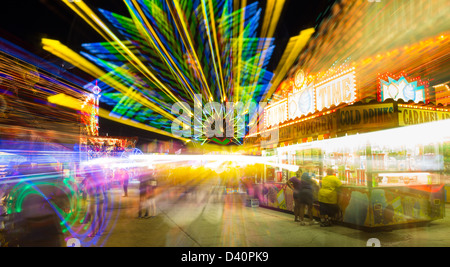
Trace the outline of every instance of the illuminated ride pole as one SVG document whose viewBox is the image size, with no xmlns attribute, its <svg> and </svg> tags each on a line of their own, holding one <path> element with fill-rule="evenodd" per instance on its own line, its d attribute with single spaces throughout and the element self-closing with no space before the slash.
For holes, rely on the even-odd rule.
<svg viewBox="0 0 450 267">
<path fill-rule="evenodd" d="M 95 123 L 96 130 L 94 135 L 98 136 L 99 134 L 98 129 L 99 131 L 99 100 L 101 96 L 101 90 L 99 86 L 98 88 L 98 81 L 96 81 L 96 86 L 94 86 L 92 90 L 94 94 L 94 101 L 95 117 L 92 119 L 94 120 L 93 123 Z"/>
</svg>

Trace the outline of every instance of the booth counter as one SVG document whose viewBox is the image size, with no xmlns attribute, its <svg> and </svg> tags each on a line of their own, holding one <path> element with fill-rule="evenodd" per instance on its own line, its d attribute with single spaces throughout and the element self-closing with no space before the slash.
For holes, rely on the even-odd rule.
<svg viewBox="0 0 450 267">
<path fill-rule="evenodd" d="M 450 129 L 450 120 L 443 120 L 424 124 L 391 129 L 323 140 L 276 148 L 264 155 L 272 157 L 276 163 L 282 163 L 289 166 L 297 166 L 304 172 L 309 172 L 319 187 L 324 170 L 332 168 L 343 184 L 338 190 L 338 203 L 341 213 L 340 220 L 345 223 L 360 227 L 370 227 L 389 226 L 410 223 L 425 222 L 443 218 L 445 209 L 446 196 L 445 185 L 442 179 L 444 172 L 444 159 L 449 155 L 444 155 L 446 148 L 450 143 L 450 135 L 441 129 Z M 266 166 L 266 179 L 259 184 L 253 184 L 253 196 L 258 199 L 261 206 L 284 211 L 292 212 L 294 203 L 291 189 L 286 186 L 286 181 L 296 173 L 274 167 Z M 318 216 L 318 206 L 314 207 L 313 216 Z"/>
</svg>

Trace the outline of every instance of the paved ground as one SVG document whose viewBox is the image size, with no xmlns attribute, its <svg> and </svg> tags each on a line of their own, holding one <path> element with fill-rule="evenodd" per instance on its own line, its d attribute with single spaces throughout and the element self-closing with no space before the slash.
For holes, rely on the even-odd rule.
<svg viewBox="0 0 450 267">
<path fill-rule="evenodd" d="M 81 242 L 81 246 L 132 247 L 324 247 L 365 247 L 369 238 L 376 238 L 380 240 L 381 246 L 400 247 L 421 247 L 450 246 L 450 218 L 434 221 L 428 226 L 394 230 L 387 232 L 370 233 L 342 226 L 336 226 L 323 228 L 318 225 L 308 226 L 301 226 L 293 220 L 293 215 L 263 208 L 254 208 L 246 207 L 240 200 L 240 195 L 227 195 L 223 196 L 212 194 L 207 190 L 198 190 L 196 194 L 184 196 L 173 190 L 166 190 L 157 198 L 157 205 L 158 213 L 155 217 L 147 219 L 137 219 L 138 192 L 135 184 L 130 187 L 128 197 L 121 197 L 122 191 L 117 188 L 110 191 L 113 207 L 108 214 L 109 220 L 107 228 L 101 236 L 94 238 L 84 238 Z M 450 211 L 447 207 L 446 214 Z"/>
</svg>

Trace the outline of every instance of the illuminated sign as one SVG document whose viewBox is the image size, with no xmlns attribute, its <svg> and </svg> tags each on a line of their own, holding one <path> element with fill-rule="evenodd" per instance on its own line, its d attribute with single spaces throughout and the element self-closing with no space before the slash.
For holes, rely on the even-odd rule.
<svg viewBox="0 0 450 267">
<path fill-rule="evenodd" d="M 316 84 L 308 81 L 302 70 L 297 71 L 293 80 L 288 80 L 282 83 L 281 88 L 285 88 L 289 84 L 293 84 L 291 93 L 284 99 L 265 108 L 265 124 L 266 128 L 277 125 L 285 121 L 290 120 L 314 113 L 316 111 L 320 111 L 333 105 L 337 106 L 342 103 L 351 103 L 355 101 L 356 97 L 355 72 L 355 68 L 350 68 L 338 74 Z"/>
<path fill-rule="evenodd" d="M 450 112 L 444 112 L 431 110 L 421 109 L 399 108 L 399 125 L 404 126 L 424 123 L 436 121 L 441 120 L 450 119 Z"/>
<path fill-rule="evenodd" d="M 394 103 L 383 103 L 381 104 L 372 105 L 354 106 L 350 106 L 340 109 L 338 113 L 338 118 L 339 126 L 340 130 L 344 130 L 376 128 L 379 129 L 384 128 L 395 127 L 396 123 L 394 111 Z"/>
<path fill-rule="evenodd" d="M 437 105 L 441 104 L 445 106 L 450 104 L 450 88 L 448 83 L 446 84 L 440 84 L 433 86 L 435 88 L 436 104 Z"/>
<path fill-rule="evenodd" d="M 287 104 L 287 100 L 286 99 L 279 102 L 273 104 L 267 107 L 266 108 L 264 112 L 265 120 L 264 118 L 266 128 L 269 127 L 277 125 L 282 122 L 286 121 L 288 118 L 287 110 L 288 110 Z"/>
<path fill-rule="evenodd" d="M 380 100 L 384 101 L 387 99 L 392 99 L 396 101 L 400 99 L 404 100 L 406 102 L 412 100 L 416 103 L 421 101 L 425 102 L 425 87 L 423 83 L 419 80 L 417 78 L 410 81 L 406 79 L 404 74 L 402 74 L 398 77 L 394 77 L 394 76 L 388 73 L 380 77 L 379 80 L 380 83 L 379 88 Z"/>
<path fill-rule="evenodd" d="M 289 95 L 288 100 L 288 119 L 293 119 L 298 118 L 302 116 L 307 115 L 310 113 L 314 113 L 315 109 L 315 96 L 314 89 L 312 84 L 311 84 L 299 91 Z"/>
<path fill-rule="evenodd" d="M 305 75 L 303 71 L 304 70 L 299 69 L 296 73 L 294 79 L 294 84 L 295 88 L 300 89 L 302 88 L 305 83 L 306 77 L 305 79 Z"/>
<path fill-rule="evenodd" d="M 355 72 L 353 67 L 348 70 L 340 74 L 334 76 L 321 82 L 316 85 L 316 109 L 320 111 L 333 105 L 337 106 L 342 103 L 350 103 L 356 100 Z"/>
<path fill-rule="evenodd" d="M 329 134 L 336 131 L 336 113 L 326 115 L 317 117 L 313 119 L 290 125 L 279 129 L 279 139 L 281 142 L 290 141 L 294 140 L 298 142 L 301 139 L 316 136 L 322 135 Z"/>
<path fill-rule="evenodd" d="M 92 136 L 97 136 L 99 135 L 98 128 L 99 130 L 98 121 L 98 98 L 91 94 L 87 94 L 84 103 L 82 104 L 80 114 L 81 112 L 81 120 L 84 125 L 83 133 Z"/>
</svg>

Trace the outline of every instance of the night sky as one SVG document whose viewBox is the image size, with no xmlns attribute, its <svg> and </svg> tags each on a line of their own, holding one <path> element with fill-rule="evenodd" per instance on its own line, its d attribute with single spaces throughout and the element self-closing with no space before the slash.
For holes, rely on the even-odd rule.
<svg viewBox="0 0 450 267">
<path fill-rule="evenodd" d="M 57 39 L 75 51 L 80 51 L 83 43 L 104 41 L 102 37 L 60 0 L 2 0 L 2 7 L 0 11 L 0 36 L 37 55 L 46 60 L 61 66 L 65 62 L 43 50 L 40 43 L 42 38 Z M 275 34 L 275 43 L 276 47 L 269 64 L 268 70 L 273 71 L 282 55 L 289 38 L 298 35 L 300 31 L 318 25 L 318 19 L 334 0 L 286 0 Z M 168 138 L 145 131 L 100 119 L 100 134 L 112 136 L 137 136 L 143 141 L 149 141 L 155 138 L 167 140 Z M 126 16 L 130 16 L 122 0 L 83 0 L 93 10 L 100 8 Z M 73 73 L 88 80 L 93 79 L 75 68 L 66 64 L 64 67 Z M 265 0 L 260 0 L 260 6 L 264 15 Z M 256 0 L 247 0 L 248 5 Z"/>
</svg>

